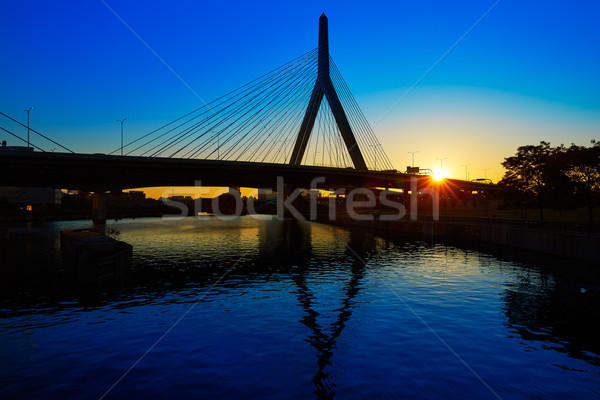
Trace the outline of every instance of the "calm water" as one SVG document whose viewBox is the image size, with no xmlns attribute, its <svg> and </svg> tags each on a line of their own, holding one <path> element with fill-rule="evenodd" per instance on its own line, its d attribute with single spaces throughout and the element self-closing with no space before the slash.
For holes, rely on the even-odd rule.
<svg viewBox="0 0 600 400">
<path fill-rule="evenodd" d="M 593 274 L 578 271 L 563 261 L 559 273 L 544 261 L 520 261 L 492 251 L 466 250 L 449 245 L 384 238 L 313 223 L 243 218 L 228 221 L 187 218 L 183 220 L 146 219 L 111 222 L 108 226 L 120 232 L 117 237 L 134 245 L 134 269 L 127 281 L 104 293 L 83 293 L 61 269 L 59 254 L 59 230 L 87 226 L 87 222 L 36 223 L 11 227 L 9 241 L 4 240 L 0 310 L 0 398 L 115 399 L 243 398 L 430 399 L 592 399 L 600 396 L 600 350 L 594 323 L 598 321 L 597 301 L 572 283 L 593 279 Z"/>
</svg>

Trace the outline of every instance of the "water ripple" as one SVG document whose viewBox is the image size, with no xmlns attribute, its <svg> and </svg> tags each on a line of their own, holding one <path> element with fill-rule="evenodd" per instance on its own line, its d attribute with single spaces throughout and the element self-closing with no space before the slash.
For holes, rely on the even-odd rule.
<svg viewBox="0 0 600 400">
<path fill-rule="evenodd" d="M 98 398 L 152 347 L 152 349 L 107 397 L 240 398 L 377 398 L 494 398 L 479 377 L 503 398 L 593 398 L 600 392 L 596 301 L 564 283 L 596 277 L 584 271 L 555 273 L 546 259 L 537 264 L 487 252 L 442 244 L 381 237 L 319 224 L 246 218 L 228 221 L 188 219 L 174 221 L 147 219 L 110 223 L 120 237 L 134 246 L 133 272 L 119 289 L 93 294 L 79 292 L 59 269 L 57 232 L 82 224 L 75 221 L 10 228 L 23 259 L 5 268 L 0 301 L 0 396 L 4 398 Z"/>
</svg>

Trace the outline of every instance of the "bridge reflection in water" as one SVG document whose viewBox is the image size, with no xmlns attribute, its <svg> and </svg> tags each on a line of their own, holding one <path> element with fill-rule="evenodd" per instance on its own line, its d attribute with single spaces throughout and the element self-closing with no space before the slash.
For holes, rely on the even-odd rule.
<svg viewBox="0 0 600 400">
<path fill-rule="evenodd" d="M 327 369 L 331 364 L 331 359 L 335 351 L 336 341 L 341 334 L 347 321 L 351 318 L 356 297 L 361 287 L 361 281 L 365 273 L 365 265 L 363 260 L 367 258 L 368 251 L 374 251 L 377 243 L 372 236 L 361 232 L 351 232 L 348 238 L 341 240 L 335 236 L 324 237 L 323 233 L 312 235 L 310 224 L 300 224 L 293 219 L 278 228 L 276 232 L 265 230 L 261 244 L 262 255 L 273 251 L 269 243 L 273 243 L 272 239 L 276 240 L 275 252 L 281 254 L 288 254 L 288 267 L 293 268 L 292 278 L 297 287 L 295 293 L 305 313 L 300 322 L 312 331 L 307 340 L 317 352 L 317 362 L 318 370 L 313 379 L 317 398 L 333 398 L 335 391 L 334 377 Z M 312 284 L 311 267 L 319 264 L 337 265 L 339 270 L 335 275 L 339 285 L 337 292 L 325 289 L 339 301 L 328 301 L 336 305 L 335 309 L 329 309 L 319 312 L 319 287 L 323 283 Z M 337 246 L 345 246 L 347 250 L 341 253 L 333 253 L 338 256 L 313 260 L 311 256 L 319 252 L 313 248 L 313 241 L 322 249 L 330 249 Z M 321 322 L 322 313 L 331 315 Z"/>
<path fill-rule="evenodd" d="M 400 393 L 410 398 L 425 394 L 450 398 L 481 397 L 492 395 L 395 295 L 401 296 L 501 397 L 556 395 L 566 379 L 580 398 L 589 397 L 599 387 L 593 375 L 600 361 L 593 322 L 597 319 L 596 304 L 584 293 L 563 290 L 566 283 L 592 281 L 594 276 L 552 271 L 543 259 L 544 269 L 532 262 L 503 256 L 496 250 L 479 250 L 400 239 L 385 240 L 366 233 L 299 221 L 257 221 L 247 217 L 228 221 L 187 219 L 170 221 L 157 219 L 115 222 L 110 226 L 121 232 L 118 238 L 134 245 L 134 272 L 120 292 L 97 295 L 96 303 L 79 303 L 59 273 L 52 282 L 58 286 L 48 291 L 46 270 L 42 283 L 36 281 L 34 270 L 61 269 L 52 252 L 46 253 L 51 262 L 41 265 L 40 249 L 56 247 L 58 230 L 70 228 L 77 222 L 32 225 L 12 228 L 10 241 L 21 243 L 25 261 L 19 267 L 30 269 L 27 281 L 12 279 L 3 265 L 0 322 L 4 364 L 0 369 L 5 385 L 4 394 L 9 397 L 67 396 L 70 389 L 86 397 L 98 397 L 192 305 L 199 303 L 112 392 L 117 399 L 133 391 L 146 396 L 167 390 L 176 397 L 239 397 L 240 393 L 251 393 L 250 397 L 348 397 L 353 398 L 384 397 Z M 41 383 L 37 389 L 29 386 L 31 379 Z M 36 358 L 22 357 L 35 350 Z M 57 329 L 61 331 L 61 340 L 55 339 Z M 218 280 L 233 267 L 224 280 Z M 366 267 L 356 255 L 368 262 Z"/>
</svg>

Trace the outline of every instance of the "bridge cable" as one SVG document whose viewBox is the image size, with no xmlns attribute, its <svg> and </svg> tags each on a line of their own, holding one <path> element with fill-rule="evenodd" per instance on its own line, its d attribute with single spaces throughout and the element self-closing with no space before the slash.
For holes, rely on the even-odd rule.
<svg viewBox="0 0 600 400">
<path fill-rule="evenodd" d="M 393 166 L 388 158 L 361 110 L 333 59 L 331 58 L 330 62 L 333 67 L 334 75 L 343 91 L 347 93 L 345 97 L 350 108 L 354 110 L 352 116 L 359 120 L 357 122 L 365 131 L 366 136 L 375 148 L 374 154 L 377 156 L 376 161 L 380 161 L 388 169 L 393 169 Z"/>
<path fill-rule="evenodd" d="M 2 127 L 0 127 L 0 129 L 4 131 L 22 141 L 26 143 L 27 143 L 27 141 L 19 136 L 13 133 Z M 42 149 L 35 145 L 31 143 L 29 143 L 32 147 L 36 148 L 42 152 L 44 152 L 46 151 Z M 14 149 L 13 149 L 9 146 L 4 146 L 14 151 L 18 151 Z"/>
<path fill-rule="evenodd" d="M 240 87 L 227 93 L 212 101 L 166 124 L 126 144 L 124 147 L 127 147 L 142 140 L 183 119 L 199 111 L 203 110 L 203 114 L 208 112 L 207 106 L 213 105 L 215 103 L 221 101 L 216 105 L 218 106 L 222 105 L 229 98 L 233 96 L 234 97 L 242 90 L 255 84 L 265 78 L 275 73 L 285 66 L 290 65 L 311 56 L 311 55 L 317 51 L 313 49 L 288 62 L 283 65 L 268 72 Z M 138 150 L 148 144 L 148 141 L 147 143 L 133 150 L 134 151 Z M 120 150 L 118 148 L 109 154 L 110 154 Z M 189 121 L 179 125 L 178 127 L 182 126 Z M 150 139 L 151 143 L 154 139 Z M 194 117 L 193 119 L 198 117 Z"/>
<path fill-rule="evenodd" d="M 30 127 L 29 128 L 25 125 L 13 118 L 2 112 L 0 112 L 0 114 L 11 120 L 16 123 L 24 127 L 29 129 L 30 131 L 35 133 L 49 141 L 64 149 L 71 153 L 75 153 L 73 151 L 69 149 L 57 142 L 53 140 L 42 134 L 36 130 Z"/>
<path fill-rule="evenodd" d="M 202 143 L 196 147 L 196 151 L 189 152 L 183 155 L 185 157 L 193 157 L 204 147 L 220 135 L 221 135 L 236 122 L 235 121 L 224 128 L 218 129 L 217 130 L 219 123 L 213 125 L 200 135 L 200 137 L 204 136 L 208 132 L 218 130 L 218 131 L 206 140 L 204 146 Z M 254 87 L 247 89 L 245 94 L 241 94 L 238 99 L 234 99 L 237 95 L 232 97 L 235 101 L 225 106 L 221 111 L 226 110 L 237 104 L 241 100 L 246 98 L 256 91 L 267 84 L 279 75 L 282 75 L 279 71 L 273 76 L 268 76 L 265 80 L 254 85 Z M 249 98 L 229 111 L 225 115 L 221 114 L 221 123 L 225 123 L 229 118 L 245 108 L 251 106 L 251 102 L 255 96 Z M 188 146 L 199 138 L 194 139 L 184 147 Z M 230 138 L 226 136 L 223 144 L 225 144 Z M 237 119 L 239 123 L 240 118 Z M 180 151 L 184 148 L 182 147 L 179 151 Z M 184 137 L 180 138 L 184 140 Z M 181 143 L 181 140 L 177 141 Z"/>
</svg>

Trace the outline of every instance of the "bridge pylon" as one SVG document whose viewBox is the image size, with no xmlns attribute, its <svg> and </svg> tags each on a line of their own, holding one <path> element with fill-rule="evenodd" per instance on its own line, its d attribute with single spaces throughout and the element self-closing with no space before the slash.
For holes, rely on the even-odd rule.
<svg viewBox="0 0 600 400">
<path fill-rule="evenodd" d="M 368 169 L 350 125 L 345 112 L 333 85 L 329 71 L 328 19 L 323 13 L 319 19 L 318 72 L 314 87 L 303 119 L 289 164 L 294 165 L 300 165 L 304 156 L 309 140 L 323 97 L 325 96 L 329 104 L 334 117 L 347 149 L 354 165 L 355 169 L 364 170 Z"/>
</svg>

